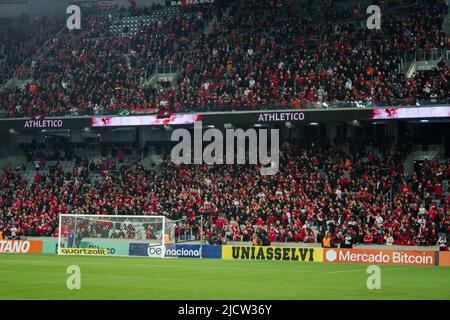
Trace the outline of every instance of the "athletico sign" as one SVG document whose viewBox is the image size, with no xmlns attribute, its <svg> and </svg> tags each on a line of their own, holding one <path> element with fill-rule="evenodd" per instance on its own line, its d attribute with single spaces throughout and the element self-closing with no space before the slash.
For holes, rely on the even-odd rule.
<svg viewBox="0 0 450 320">
<path fill-rule="evenodd" d="M 15 240 L 2 240 L 4 241 L 0 241 L 0 253 L 16 253 L 20 254 L 35 253 L 42 253 L 42 241 L 35 241 Z"/>
<path fill-rule="evenodd" d="M 361 249 L 326 249 L 324 252 L 323 262 L 348 263 L 371 263 L 386 264 L 409 265 L 426 265 L 435 266 L 435 257 L 436 253 L 433 251 L 420 251 L 398 250 L 379 250 L 373 249 L 369 250 Z"/>
<path fill-rule="evenodd" d="M 32 119 L 0 119 L 0 125 L 2 129 L 29 130 L 36 131 L 40 130 L 44 130 L 75 129 L 79 129 L 87 127 L 90 125 L 90 117 L 63 117 L 59 118 Z"/>
<path fill-rule="evenodd" d="M 64 124 L 63 120 L 59 119 L 52 120 L 50 119 L 45 119 L 41 120 L 28 120 L 24 122 L 24 128 L 61 128 L 65 125 Z"/>
<path fill-rule="evenodd" d="M 243 246 L 225 245 L 222 249 L 222 259 L 263 260 L 279 260 L 292 261 L 315 262 L 323 262 L 323 249 L 314 247 L 315 248 L 283 247 L 275 247 L 253 246 Z"/>
<path fill-rule="evenodd" d="M 302 112 L 275 112 L 271 113 L 261 113 L 258 117 L 258 122 L 270 122 L 289 121 L 303 121 L 305 118 L 305 114 Z"/>
</svg>

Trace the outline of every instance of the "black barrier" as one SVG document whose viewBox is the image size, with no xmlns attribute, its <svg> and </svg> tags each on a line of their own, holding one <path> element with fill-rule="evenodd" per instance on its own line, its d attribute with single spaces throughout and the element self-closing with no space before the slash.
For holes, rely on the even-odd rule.
<svg viewBox="0 0 450 320">
<path fill-rule="evenodd" d="M 236 125 L 245 125 L 259 123 L 281 123 L 292 122 L 297 123 L 326 122 L 330 123 L 343 122 L 350 122 L 354 120 L 379 120 L 402 119 L 414 119 L 416 114 L 418 119 L 433 118 L 448 118 L 449 112 L 442 114 L 442 110 L 446 110 L 450 109 L 450 105 L 443 105 L 439 106 L 418 107 L 396 108 L 391 107 L 381 108 L 361 108 L 325 109 L 321 108 L 317 109 L 300 109 L 266 110 L 262 109 L 251 111 L 232 111 L 195 113 L 200 116 L 204 125 L 222 125 L 226 123 L 230 123 Z M 87 127 L 91 127 L 91 124 L 100 120 L 116 117 L 123 118 L 127 118 L 130 116 L 122 116 L 114 115 L 112 116 L 56 117 L 40 119 L 32 119 L 28 118 L 0 119 L 0 128 L 5 129 L 30 130 L 57 129 L 79 129 Z M 176 116 L 186 115 L 186 113 L 181 113 Z M 138 114 L 133 117 L 140 117 Z M 412 117 L 409 113 L 413 113 Z"/>
<path fill-rule="evenodd" d="M 90 117 L 61 117 L 59 118 L 29 119 L 0 119 L 0 129 L 10 129 L 32 131 L 44 130 L 59 129 L 79 129 L 91 126 L 90 125 L 91 119 Z"/>
</svg>

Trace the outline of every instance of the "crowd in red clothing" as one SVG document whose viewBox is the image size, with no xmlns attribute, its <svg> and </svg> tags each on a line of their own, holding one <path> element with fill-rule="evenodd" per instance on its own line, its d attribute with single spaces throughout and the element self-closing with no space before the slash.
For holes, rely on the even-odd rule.
<svg viewBox="0 0 450 320">
<path fill-rule="evenodd" d="M 235 110 L 273 108 L 294 108 L 315 106 L 319 103 L 353 102 L 413 105 L 419 101 L 448 101 L 450 89 L 449 67 L 443 61 L 436 70 L 418 74 L 407 80 L 399 68 L 400 59 L 406 54 L 420 49 L 426 52 L 449 49 L 446 36 L 442 29 L 443 19 L 449 9 L 438 1 L 418 1 L 416 5 L 392 6 L 380 1 L 383 17 L 382 31 L 361 28 L 367 18 L 359 5 L 341 8 L 330 1 L 301 4 L 287 0 L 250 0 L 221 2 L 194 7 L 199 13 L 181 11 L 176 15 L 143 27 L 135 34 L 124 35 L 111 32 L 110 27 L 114 20 L 104 16 L 88 16 L 83 24 L 89 26 L 81 30 L 63 33 L 52 42 L 50 49 L 35 65 L 35 82 L 22 90 L 8 90 L 0 94 L 0 112 L 5 116 L 24 116 L 72 114 L 113 114 L 122 109 L 147 108 L 171 109 L 177 112 L 182 111 Z M 143 88 L 141 81 L 145 75 L 149 76 L 156 66 L 161 64 L 181 65 L 182 70 L 176 84 L 153 88 Z M 132 9 L 129 14 L 144 14 Z"/>
<path fill-rule="evenodd" d="M 335 243 L 340 243 L 349 234 L 355 243 L 417 245 L 436 245 L 439 234 L 450 237 L 450 218 L 448 211 L 450 196 L 444 193 L 443 181 L 450 177 L 450 162 L 427 161 L 409 178 L 401 166 L 407 149 L 400 146 L 392 150 L 382 146 L 372 149 L 362 145 L 339 147 L 324 145 L 284 145 L 281 155 L 279 173 L 273 176 L 261 176 L 257 166 L 241 165 L 220 165 L 209 167 L 205 165 L 175 165 L 166 160 L 157 171 L 146 169 L 139 163 L 117 165 L 116 171 L 109 165 L 96 168 L 86 159 L 74 159 L 74 169 L 64 172 L 60 165 L 41 163 L 39 178 L 28 184 L 21 175 L 21 170 L 6 169 L 0 177 L 0 229 L 8 236 L 12 228 L 17 228 L 16 235 L 57 236 L 58 213 L 113 215 L 165 215 L 174 220 L 188 218 L 176 231 L 180 239 L 198 240 L 202 229 L 206 239 L 212 243 L 223 243 L 227 241 L 250 241 L 258 229 L 265 229 L 271 242 L 320 242 L 327 232 Z M 396 191 L 391 204 L 385 196 L 391 189 Z M 203 216 L 204 226 L 200 227 L 199 216 Z"/>
</svg>

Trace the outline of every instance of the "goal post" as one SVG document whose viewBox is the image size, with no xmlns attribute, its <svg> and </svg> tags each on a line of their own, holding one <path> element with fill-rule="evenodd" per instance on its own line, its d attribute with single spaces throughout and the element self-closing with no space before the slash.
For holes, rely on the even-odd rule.
<svg viewBox="0 0 450 320">
<path fill-rule="evenodd" d="M 122 256 L 144 256 L 162 258 L 169 257 L 166 254 L 167 249 L 175 248 L 175 222 L 164 216 L 108 215 L 82 215 L 60 214 L 58 237 L 58 255 L 99 255 Z"/>
</svg>

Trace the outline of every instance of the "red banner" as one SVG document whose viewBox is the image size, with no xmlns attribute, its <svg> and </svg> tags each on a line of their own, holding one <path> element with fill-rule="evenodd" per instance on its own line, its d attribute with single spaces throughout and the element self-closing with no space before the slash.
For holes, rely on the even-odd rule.
<svg viewBox="0 0 450 320">
<path fill-rule="evenodd" d="M 103 0 L 97 1 L 93 0 L 95 1 L 86 1 L 75 3 L 79 5 L 82 10 L 93 11 L 102 11 L 117 10 L 119 7 L 119 0 Z"/>
<path fill-rule="evenodd" d="M 214 0 L 167 0 L 166 3 L 167 5 L 174 6 L 186 6 L 191 5 L 206 4 L 213 3 L 216 1 Z"/>
<path fill-rule="evenodd" d="M 138 114 L 136 115 L 143 114 L 154 114 L 158 112 L 159 110 L 159 108 L 136 108 L 132 110 L 132 114 Z"/>
<path fill-rule="evenodd" d="M 450 266 L 450 252 L 448 251 L 440 251 L 439 254 L 439 266 Z"/>
<path fill-rule="evenodd" d="M 20 254 L 35 253 L 42 253 L 43 246 L 41 241 L 29 240 L 31 241 L 23 240 L 4 240 L 0 241 L 0 253 L 16 253 Z"/>
</svg>

